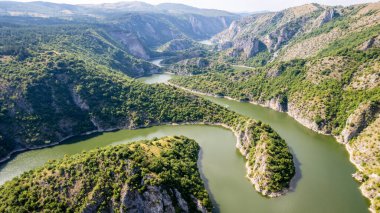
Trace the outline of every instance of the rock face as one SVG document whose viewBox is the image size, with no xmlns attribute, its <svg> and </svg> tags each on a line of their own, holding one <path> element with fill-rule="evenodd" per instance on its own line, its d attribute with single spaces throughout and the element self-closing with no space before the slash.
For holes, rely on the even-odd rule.
<svg viewBox="0 0 380 213">
<path fill-rule="evenodd" d="M 340 15 L 338 13 L 335 8 L 330 8 L 326 10 L 315 20 L 315 23 L 316 27 L 320 27 L 324 24 L 331 21 L 332 20 L 336 17 Z"/>
<path fill-rule="evenodd" d="M 193 47 L 194 44 L 195 43 L 188 39 L 175 39 L 165 44 L 158 49 L 159 51 L 164 52 L 173 52 L 186 50 L 192 47 Z"/>
<path fill-rule="evenodd" d="M 265 129 L 266 125 L 250 121 L 238 127 L 235 133 L 238 139 L 236 146 L 247 160 L 246 169 L 247 167 L 247 176 L 258 192 L 267 197 L 277 197 L 285 194 L 288 190 L 290 182 L 295 173 L 295 170 L 292 153 L 291 155 L 285 142 L 279 138 L 277 134 L 266 133 L 256 134 L 261 130 L 256 126 L 260 126 Z M 280 164 L 282 169 L 281 174 L 281 178 L 275 180 L 275 176 L 280 175 L 273 168 L 274 165 L 279 166 Z M 282 157 L 280 158 L 276 155 L 270 153 L 276 153 Z M 276 150 L 273 150 L 274 146 Z"/>
<path fill-rule="evenodd" d="M 273 52 L 279 49 L 291 39 L 292 39 L 295 34 L 299 31 L 302 26 L 298 21 L 296 21 L 287 23 L 269 34 L 265 37 L 264 42 L 268 48 L 269 49 Z"/>
<path fill-rule="evenodd" d="M 370 211 L 374 213 L 379 211 L 380 207 L 380 188 L 377 186 L 380 181 L 380 163 L 379 159 L 380 155 L 380 130 L 380 114 L 377 114 L 373 120 L 368 126 L 346 145 L 347 150 L 349 151 L 351 160 L 356 166 L 359 171 L 352 176 L 363 185 L 360 186 L 360 189 L 365 197 L 369 198 L 371 202 Z"/>
<path fill-rule="evenodd" d="M 197 57 L 197 58 L 186 59 L 174 64 L 170 65 L 168 69 L 170 70 L 170 72 L 180 75 L 190 75 L 200 73 L 210 66 L 210 62 L 208 59 L 202 58 Z"/>
<path fill-rule="evenodd" d="M 278 96 L 278 97 L 270 99 L 271 100 L 263 101 L 252 101 L 252 103 L 261 105 L 275 110 L 281 112 L 288 112 L 288 104 L 287 97 L 285 96 Z"/>
<path fill-rule="evenodd" d="M 254 37 L 250 36 L 246 36 L 244 37 L 234 41 L 233 44 L 232 48 L 228 52 L 229 56 L 234 57 L 238 57 L 242 56 L 244 58 L 250 58 L 254 56 L 258 53 L 262 51 L 266 50 L 266 48 L 264 44 L 258 39 Z M 223 47 L 228 47 L 229 43 L 225 44 L 220 45 Z"/>
<path fill-rule="evenodd" d="M 371 48 L 376 47 L 380 47 L 380 34 L 379 36 L 371 38 L 371 39 L 365 42 L 357 48 L 360 49 L 358 50 L 365 51 Z"/>
<path fill-rule="evenodd" d="M 285 112 L 287 113 L 296 120 L 303 125 L 315 131 L 322 133 L 324 133 L 320 126 L 314 121 L 310 118 L 305 116 L 305 112 L 301 109 L 299 108 L 298 103 L 294 103 L 293 101 L 288 101 L 287 97 L 281 96 L 279 96 L 266 101 L 252 101 L 252 103 L 261 105 L 262 106 L 267 107 L 280 112 Z"/>
<path fill-rule="evenodd" d="M 178 206 L 181 212 L 189 212 L 188 204 L 182 197 L 180 192 L 176 188 L 174 191 L 170 190 L 171 194 L 175 194 L 175 197 L 169 196 L 168 191 L 158 186 L 148 186 L 146 191 L 144 193 L 140 193 L 136 190 L 128 190 L 123 194 L 121 195 L 122 199 L 122 205 L 120 208 L 120 212 L 149 212 L 162 213 L 166 212 L 171 213 L 175 213 L 176 211 L 174 203 L 178 203 Z"/>
<path fill-rule="evenodd" d="M 288 9 L 274 13 L 266 13 L 253 15 L 232 23 L 230 27 L 214 37 L 213 41 L 221 46 L 224 45 L 223 50 L 228 50 L 223 54 L 233 57 L 237 57 L 233 50 L 235 45 L 245 39 L 247 44 L 251 42 L 254 38 L 262 42 L 270 53 L 272 59 L 278 58 L 283 61 L 288 61 L 298 58 L 306 58 L 314 55 L 330 44 L 353 32 L 360 32 L 377 24 L 379 19 L 379 3 L 375 3 L 364 5 L 357 5 L 350 7 L 332 7 L 315 4 L 310 4 Z M 379 47 L 379 36 L 375 35 L 372 39 L 368 40 L 358 47 L 358 49 L 364 51 L 372 47 Z M 337 19 L 338 17 L 347 20 L 347 22 L 342 23 Z M 340 27 L 332 27 L 331 22 Z M 254 57 L 256 54 L 245 54 Z"/>
<path fill-rule="evenodd" d="M 245 59 L 255 56 L 259 52 L 258 49 L 264 50 L 268 50 L 273 53 L 281 48 L 294 38 L 303 33 L 319 27 L 335 18 L 338 14 L 334 8 L 327 7 L 315 4 L 310 4 L 292 8 L 275 13 L 267 13 L 255 15 L 233 22 L 229 28 L 217 35 L 212 39 L 214 42 L 219 43 L 220 49 L 228 49 L 227 54 L 232 57 L 238 57 L 240 55 L 235 53 L 244 50 Z"/>
<path fill-rule="evenodd" d="M 150 57 L 147 50 L 146 49 L 138 38 L 137 36 L 132 33 L 116 32 L 111 32 L 110 34 L 113 38 L 118 40 L 128 51 L 130 54 L 136 57 L 148 60 Z"/>
<path fill-rule="evenodd" d="M 351 139 L 355 137 L 364 129 L 370 124 L 372 120 L 375 116 L 375 114 L 379 112 L 379 107 L 373 104 L 369 103 L 362 103 L 354 112 L 354 113 L 349 116 L 346 122 L 346 126 L 345 127 L 338 138 L 338 141 L 342 143 L 348 143 Z"/>
<path fill-rule="evenodd" d="M 109 31 L 125 31 L 122 36 L 115 34 L 114 39 L 117 42 L 122 42 L 129 51 L 130 53 L 142 58 L 147 59 L 147 56 L 152 57 L 153 52 L 156 48 L 164 45 L 165 49 L 174 51 L 188 49 L 192 44 L 188 40 L 198 40 L 207 39 L 225 29 L 235 18 L 234 16 L 228 17 L 209 17 L 201 15 L 187 14 L 178 15 L 178 14 L 135 13 L 127 14 L 121 19 L 116 19 L 110 18 L 111 25 Z"/>
</svg>

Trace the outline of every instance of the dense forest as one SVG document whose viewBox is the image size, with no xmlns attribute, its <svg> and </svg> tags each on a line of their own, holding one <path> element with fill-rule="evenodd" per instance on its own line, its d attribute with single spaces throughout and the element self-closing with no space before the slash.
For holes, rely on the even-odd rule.
<svg viewBox="0 0 380 213">
<path fill-rule="evenodd" d="M 193 212 L 210 211 L 212 207 L 211 202 L 197 167 L 199 147 L 195 141 L 184 137 L 175 136 L 145 141 L 134 142 L 126 145 L 112 146 L 98 149 L 71 156 L 67 156 L 60 160 L 47 162 L 43 167 L 27 172 L 0 187 L 0 212 L 34 212 L 38 211 L 61 212 L 111 212 L 149 211 L 154 208 L 160 212 Z M 142 202 L 137 201 L 142 198 Z"/>
</svg>

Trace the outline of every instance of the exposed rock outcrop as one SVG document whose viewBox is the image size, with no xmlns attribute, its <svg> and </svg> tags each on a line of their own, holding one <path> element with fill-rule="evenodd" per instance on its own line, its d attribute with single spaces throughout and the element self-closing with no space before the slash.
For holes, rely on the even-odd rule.
<svg viewBox="0 0 380 213">
<path fill-rule="evenodd" d="M 357 48 L 359 49 L 357 50 L 365 51 L 371 48 L 376 47 L 380 47 L 380 34 L 379 36 L 371 38 L 371 39 L 365 42 Z"/>
<path fill-rule="evenodd" d="M 227 56 L 236 57 L 240 55 L 235 53 L 244 49 L 245 58 L 249 58 L 255 55 L 259 51 L 250 51 L 256 48 L 249 47 L 248 43 L 256 43 L 253 41 L 261 41 L 264 47 L 273 53 L 275 53 L 287 44 L 294 38 L 319 27 L 337 17 L 338 13 L 336 9 L 316 4 L 308 4 L 291 8 L 275 13 L 266 13 L 253 15 L 232 23 L 229 28 L 214 37 L 213 40 L 215 43 L 219 43 L 219 47 L 223 46 L 222 50 L 230 48 L 232 49 L 227 51 Z M 245 47 L 242 47 L 241 43 L 245 43 Z"/>
<path fill-rule="evenodd" d="M 188 39 L 175 39 L 165 44 L 158 49 L 161 52 L 170 52 L 181 51 L 186 50 L 194 46 L 194 42 Z"/>
<path fill-rule="evenodd" d="M 263 101 L 251 101 L 251 103 L 261 105 L 275 110 L 281 112 L 288 112 L 288 101 L 286 96 L 280 95 L 276 97 L 269 100 Z"/>
<path fill-rule="evenodd" d="M 207 59 L 198 57 L 196 58 L 186 59 L 178 62 L 178 63 L 173 64 L 168 67 L 168 70 L 170 70 L 170 72 L 180 75 L 190 75 L 200 73 L 210 66 L 210 61 Z"/>
<path fill-rule="evenodd" d="M 330 8 L 328 9 L 327 9 L 316 19 L 314 23 L 315 27 L 320 27 L 324 24 L 331 21 L 332 20 L 336 17 L 340 15 L 338 13 L 335 8 Z"/>
<path fill-rule="evenodd" d="M 354 112 L 354 113 L 349 116 L 346 122 L 346 126 L 345 127 L 338 138 L 337 138 L 339 142 L 343 143 L 347 143 L 353 138 L 357 136 L 361 131 L 367 127 L 375 116 L 375 114 L 379 112 L 379 107 L 374 104 L 369 103 L 362 103 Z"/>
<path fill-rule="evenodd" d="M 244 58 L 250 58 L 254 56 L 258 53 L 262 51 L 266 50 L 266 46 L 258 39 L 252 36 L 249 36 L 249 35 L 234 41 L 233 44 L 232 49 L 228 51 L 229 56 L 234 57 L 238 57 L 242 56 Z M 226 44 L 222 44 L 222 46 L 229 46 Z"/>
<path fill-rule="evenodd" d="M 167 190 L 159 186 L 148 186 L 144 193 L 140 193 L 136 190 L 132 190 L 128 189 L 121 195 L 122 203 L 120 210 L 122 212 L 149 212 L 162 213 L 166 212 L 171 213 L 175 213 L 176 211 L 173 203 L 178 203 L 178 206 L 181 212 L 189 212 L 188 205 L 186 201 L 182 199 L 180 192 L 176 189 L 174 189 L 175 196 L 171 197 Z M 172 195 L 174 191 L 169 189 Z"/>
<path fill-rule="evenodd" d="M 258 192 L 267 197 L 277 197 L 287 193 L 290 182 L 295 173 L 295 169 L 292 156 L 289 151 L 284 141 L 278 140 L 278 136 L 265 133 L 263 133 L 258 136 L 256 131 L 260 131 L 255 126 L 259 125 L 263 126 L 264 124 L 248 121 L 248 122 L 239 127 L 235 130 L 235 134 L 238 139 L 236 146 L 247 160 L 246 166 L 247 172 L 247 176 Z M 279 165 L 277 163 L 281 164 L 284 169 L 282 172 L 281 183 L 273 180 L 275 173 L 272 169 L 272 163 Z M 278 163 L 275 155 L 269 154 L 274 152 L 272 149 L 274 143 L 278 152 L 282 152 L 282 158 Z"/>
<path fill-rule="evenodd" d="M 109 32 L 111 36 L 123 45 L 127 49 L 130 54 L 136 57 L 145 59 L 149 59 L 150 57 L 145 48 L 136 35 L 132 33 L 128 33 L 121 31 L 112 31 L 114 32 Z"/>
<path fill-rule="evenodd" d="M 380 188 L 377 186 L 380 181 L 380 160 L 379 162 L 380 154 L 380 131 L 379 133 L 380 125 L 380 114 L 377 114 L 373 120 L 368 126 L 346 145 L 346 147 L 350 154 L 350 159 L 355 165 L 359 171 L 354 174 L 353 177 L 362 184 L 360 188 L 364 196 L 371 200 L 371 204 L 370 208 L 371 212 L 377 212 L 380 208 Z"/>
</svg>

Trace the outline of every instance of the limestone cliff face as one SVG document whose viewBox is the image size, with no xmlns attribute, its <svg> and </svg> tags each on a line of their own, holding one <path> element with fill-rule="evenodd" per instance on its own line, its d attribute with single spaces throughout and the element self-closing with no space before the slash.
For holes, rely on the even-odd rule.
<svg viewBox="0 0 380 213">
<path fill-rule="evenodd" d="M 355 5 L 351 7 L 332 7 L 315 4 L 310 4 L 288 9 L 274 13 L 268 13 L 253 15 L 232 23 L 229 28 L 220 33 L 213 38 L 214 42 L 219 44 L 221 50 L 228 50 L 225 54 L 231 57 L 237 57 L 233 50 L 235 46 L 243 42 L 240 40 L 246 40 L 247 45 L 255 38 L 262 42 L 271 54 L 272 59 L 276 58 L 283 61 L 287 61 L 298 58 L 305 58 L 315 55 L 319 51 L 333 42 L 351 34 L 351 33 L 360 32 L 373 26 L 378 23 L 380 12 L 379 14 L 380 3 L 373 3 L 364 5 Z M 358 49 L 364 51 L 372 47 L 380 46 L 378 36 L 375 36 L 361 45 Z M 343 27 L 332 27 L 328 24 L 334 21 Z M 348 22 L 346 24 L 340 23 L 338 17 Z M 256 54 L 250 54 L 251 57 Z M 250 46 L 246 45 L 247 49 Z"/>
<path fill-rule="evenodd" d="M 170 72 L 180 75 L 190 75 L 202 72 L 203 71 L 208 67 L 210 66 L 210 62 L 208 59 L 196 57 L 197 58 L 194 58 L 182 60 L 177 63 L 171 65 L 167 68 L 171 71 Z"/>
<path fill-rule="evenodd" d="M 372 120 L 378 112 L 380 110 L 377 106 L 372 104 L 368 102 L 369 103 L 362 103 L 348 118 L 346 122 L 346 126 L 345 127 L 338 138 L 338 141 L 342 143 L 348 143 L 351 139 L 355 137 L 370 124 Z"/>
<path fill-rule="evenodd" d="M 339 14 L 335 8 L 329 8 L 323 12 L 315 21 L 314 23 L 315 27 L 320 27 L 324 24 L 331 21 L 332 20 L 336 17 L 340 15 Z"/>
<path fill-rule="evenodd" d="M 285 142 L 277 137 L 276 135 L 267 134 L 265 131 L 258 134 L 257 126 L 263 125 L 261 123 L 257 123 L 253 121 L 248 121 L 248 122 L 240 126 L 235 130 L 235 134 L 238 139 L 236 146 L 242 154 L 247 160 L 246 166 L 247 172 L 247 177 L 254 186 L 256 190 L 266 197 L 277 197 L 287 193 L 290 182 L 295 173 L 295 169 L 292 155 L 291 155 Z M 281 182 L 281 183 L 274 179 L 275 174 L 271 167 L 272 162 L 281 164 L 285 171 L 281 171 L 283 176 Z M 277 157 L 270 153 L 275 153 L 272 149 L 274 144 L 282 152 L 283 157 L 278 163 L 276 158 Z"/>
<path fill-rule="evenodd" d="M 298 37 L 306 36 L 301 39 L 296 39 L 290 42 L 287 46 L 283 48 L 278 56 L 279 60 L 287 61 L 298 58 L 307 58 L 316 55 L 321 50 L 327 47 L 334 42 L 343 38 L 350 36 L 354 33 L 360 33 L 376 25 L 380 17 L 380 2 L 361 5 L 356 5 L 349 7 L 337 7 L 329 8 L 310 24 L 311 27 L 306 27 L 304 33 L 300 33 Z M 336 23 L 343 27 L 335 27 L 331 29 L 323 28 L 327 23 L 338 19 L 337 16 L 346 21 L 344 25 L 338 22 Z M 357 48 L 364 50 L 372 44 L 371 39 L 367 43 Z M 314 30 L 317 33 L 310 34 L 306 34 Z"/>
<path fill-rule="evenodd" d="M 108 27 L 114 40 L 119 43 L 122 43 L 131 54 L 139 58 L 148 59 L 153 56 L 155 49 L 161 46 L 166 45 L 167 50 L 174 51 L 188 49 L 192 44 L 191 40 L 200 40 L 207 39 L 227 28 L 232 21 L 237 18 L 234 16 L 226 16 L 216 17 L 192 14 L 183 14 L 179 15 L 168 13 L 164 14 L 152 13 L 142 14 L 144 13 L 131 13 L 117 19 L 110 18 L 112 25 Z"/>
<path fill-rule="evenodd" d="M 281 112 L 288 112 L 289 105 L 288 104 L 287 98 L 284 96 L 280 96 L 273 98 L 269 100 L 263 101 L 252 101 L 252 103 L 264 106 L 275 110 Z"/>
<path fill-rule="evenodd" d="M 346 144 L 346 147 L 350 154 L 350 159 L 356 166 L 358 170 L 353 176 L 355 179 L 361 183 L 360 189 L 365 197 L 371 200 L 370 212 L 377 212 L 380 208 L 380 188 L 377 186 L 380 181 L 380 163 L 379 159 L 380 139 L 380 114 L 377 114 L 373 119 L 373 121 L 366 126 L 356 137 Z"/>
<path fill-rule="evenodd" d="M 182 194 L 176 189 L 165 189 L 159 186 L 148 186 L 145 192 L 141 193 L 135 190 L 128 189 L 128 185 L 126 185 L 122 192 L 121 198 L 122 200 L 122 204 L 120 207 L 120 212 L 143 212 L 166 213 L 174 213 L 179 211 L 182 212 L 190 212 L 188 203 L 184 200 Z M 198 204 L 198 200 L 193 197 L 193 201 L 197 206 L 199 212 L 207 212 L 206 208 Z"/>
<path fill-rule="evenodd" d="M 188 39 L 175 39 L 165 44 L 158 49 L 161 52 L 173 52 L 186 50 L 194 46 L 194 42 Z"/>
<path fill-rule="evenodd" d="M 365 51 L 371 48 L 376 47 L 380 47 L 380 35 L 376 37 L 374 37 L 365 42 L 357 48 L 360 49 L 358 50 Z"/>
<path fill-rule="evenodd" d="M 288 109 L 287 113 L 296 120 L 303 125 L 317 132 L 323 133 L 323 132 L 315 121 L 313 121 L 311 117 L 306 115 L 309 114 L 304 111 L 308 109 L 302 108 L 298 105 L 300 104 L 293 102 L 295 101 L 290 101 L 288 105 Z"/>
<path fill-rule="evenodd" d="M 227 51 L 227 54 L 232 57 L 237 57 L 250 58 L 254 56 L 258 53 L 262 51 L 266 50 L 266 48 L 264 44 L 258 39 L 252 36 L 246 36 L 244 37 L 234 41 L 231 48 Z M 225 47 L 229 47 L 230 42 L 225 44 L 220 44 Z"/>
<path fill-rule="evenodd" d="M 246 58 L 254 57 L 257 52 L 257 48 L 252 48 L 258 43 L 262 43 L 264 48 L 260 48 L 263 50 L 268 50 L 271 52 L 276 52 L 294 38 L 306 31 L 309 31 L 319 27 L 332 20 L 338 15 L 334 8 L 327 7 L 315 4 L 310 4 L 292 8 L 275 13 L 267 13 L 255 15 L 241 19 L 232 23 L 229 28 L 214 37 L 213 41 L 224 47 L 219 49 L 228 49 L 227 54 L 232 57 L 237 57 L 236 50 L 244 50 Z"/>
</svg>

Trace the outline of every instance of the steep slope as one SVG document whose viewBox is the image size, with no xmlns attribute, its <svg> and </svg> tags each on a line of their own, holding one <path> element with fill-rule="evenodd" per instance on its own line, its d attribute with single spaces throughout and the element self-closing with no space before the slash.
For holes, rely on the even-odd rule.
<svg viewBox="0 0 380 213">
<path fill-rule="evenodd" d="M 275 52 L 285 45 L 292 39 L 301 34 L 312 30 L 331 20 L 328 18 L 320 20 L 322 15 L 324 17 L 330 15 L 331 19 L 338 15 L 337 8 L 333 8 L 314 4 L 309 4 L 274 13 L 267 13 L 250 16 L 234 22 L 228 29 L 213 38 L 214 42 L 220 43 L 220 49 L 228 49 L 227 54 L 233 57 L 241 56 L 244 60 L 250 58 L 263 51 Z"/>
<path fill-rule="evenodd" d="M 286 10 L 279 13 L 260 15 L 247 18 L 232 25 L 230 29 L 216 37 L 220 38 L 225 34 L 227 39 L 232 39 L 230 48 L 220 53 L 225 60 L 255 66 L 246 68 L 242 67 L 237 70 L 212 71 L 202 75 L 172 79 L 172 83 L 181 86 L 194 90 L 221 96 L 228 96 L 238 100 L 251 102 L 269 107 L 279 111 L 286 112 L 304 125 L 316 131 L 335 136 L 339 142 L 347 144 L 347 148 L 350 152 L 352 161 L 358 168 L 358 180 L 363 182 L 362 188 L 363 194 L 372 200 L 370 209 L 374 212 L 379 211 L 379 178 L 380 170 L 378 163 L 380 149 L 378 144 L 380 140 L 377 136 L 379 131 L 375 129 L 378 116 L 380 112 L 380 71 L 379 67 L 380 51 L 379 45 L 380 11 L 379 3 L 375 3 L 339 8 L 331 8 L 312 4 Z M 296 19 L 300 27 L 287 41 L 277 46 L 273 46 L 264 39 L 283 27 L 287 25 Z M 266 50 L 249 57 L 244 53 L 251 53 L 255 42 L 261 42 L 265 44 Z M 337 12 L 339 17 L 329 16 L 328 21 L 317 25 L 317 20 L 327 20 L 318 17 L 332 9 Z M 246 48 L 237 51 L 243 55 L 227 55 L 233 49 L 233 44 Z M 277 14 L 282 14 L 280 19 L 273 23 L 273 17 Z M 247 37 L 242 34 L 253 33 Z M 279 35 L 278 39 L 285 38 Z M 291 17 L 289 20 L 283 17 Z"/>
<path fill-rule="evenodd" d="M 2 89 L 0 93 L 1 108 L 0 133 L 3 139 L 1 144 L 2 158 L 17 150 L 24 150 L 54 145 L 71 136 L 120 129 L 132 129 L 170 123 L 198 123 L 220 125 L 231 129 L 238 137 L 237 146 L 248 160 L 259 155 L 269 155 L 265 158 L 268 165 L 264 170 L 252 169 L 251 173 L 257 175 L 260 179 L 265 180 L 265 184 L 257 183 L 257 189 L 265 195 L 270 196 L 277 196 L 283 194 L 295 172 L 293 158 L 285 142 L 268 126 L 248 119 L 210 102 L 177 89 L 162 85 L 147 85 L 129 78 L 121 73 L 95 63 L 91 60 L 85 61 L 63 54 L 44 52 L 30 56 L 20 61 L 12 57 L 2 58 L 0 77 Z M 269 166 L 271 162 L 276 162 L 267 157 L 276 154 L 273 152 L 248 154 L 248 150 L 254 148 L 258 142 L 268 144 L 269 150 L 272 144 L 282 151 L 279 163 L 282 167 L 273 167 Z M 276 179 L 277 172 L 288 175 L 284 178 Z M 242 137 L 249 134 L 251 137 Z"/>
<path fill-rule="evenodd" d="M 109 26 L 93 24 L 84 24 L 68 22 L 47 24 L 43 22 L 35 24 L 31 20 L 25 24 L 13 24 L 7 20 L 8 23 L 0 23 L 0 35 L 2 38 L 0 42 L 0 56 L 3 58 L 12 57 L 17 58 L 21 56 L 21 60 L 29 56 L 33 57 L 33 54 L 43 52 L 53 54 L 66 54 L 75 55 L 79 58 L 87 60 L 92 60 L 97 63 L 107 66 L 120 71 L 130 76 L 136 77 L 159 72 L 159 68 L 147 62 L 134 57 L 129 54 L 129 50 L 118 44 L 110 34 L 112 31 Z M 12 22 L 17 22 L 18 18 Z M 120 32 L 126 33 L 124 30 Z"/>
<path fill-rule="evenodd" d="M 43 2 L 31 2 L 25 3 L 4 1 L 0 3 L 0 23 L 4 19 L 10 20 L 9 17 L 40 17 L 44 18 L 42 22 L 47 23 L 50 21 L 67 20 L 81 24 L 86 24 L 90 23 L 100 25 L 106 25 L 110 36 L 124 46 L 129 53 L 140 58 L 147 59 L 157 56 L 150 51 L 174 39 L 187 39 L 200 40 L 207 39 L 227 28 L 232 21 L 238 19 L 238 15 L 222 11 L 201 9 L 177 4 L 164 4 L 156 6 L 140 2 L 127 2 L 87 5 L 80 5 L 58 4 Z M 24 22 L 33 22 L 24 18 Z"/>
<path fill-rule="evenodd" d="M 279 12 L 259 14 L 247 17 L 232 23 L 228 29 L 213 38 L 213 41 L 219 45 L 219 50 L 224 50 L 226 56 L 235 59 L 232 61 L 243 63 L 254 66 L 261 65 L 253 62 L 255 62 L 254 58 L 264 58 L 266 62 L 277 58 L 282 61 L 287 61 L 298 58 L 305 58 L 316 55 L 321 49 L 326 48 L 335 41 L 342 38 L 375 26 L 379 23 L 379 16 L 378 11 L 380 7 L 380 3 L 371 3 L 373 4 L 356 5 L 348 7 L 336 7 L 324 6 L 316 4 L 310 4 L 287 9 Z"/>
<path fill-rule="evenodd" d="M 125 1 L 114 3 L 92 4 L 81 4 L 77 5 L 65 4 L 60 4 L 40 1 L 30 2 L 1 1 L 0 4 L 0 15 L 47 17 L 59 17 L 72 18 L 80 16 L 96 17 L 100 18 L 113 13 L 134 13 L 136 12 L 170 14 L 192 14 L 213 17 L 237 17 L 238 15 L 224 11 L 211 9 L 205 9 L 197 8 L 182 4 L 166 3 L 155 5 L 137 1 Z"/>
<path fill-rule="evenodd" d="M 42 167 L 25 173 L 18 177 L 0 186 L 0 212 L 20 212 L 43 211 L 66 212 L 175 212 L 211 212 L 212 205 L 199 173 L 197 166 L 199 147 L 195 141 L 187 138 L 174 136 L 148 141 L 140 141 L 129 144 L 103 148 L 68 157 L 61 160 L 49 162 Z"/>
<path fill-rule="evenodd" d="M 174 39 L 185 39 L 202 40 L 207 39 L 227 28 L 234 18 L 235 17 L 210 17 L 194 14 L 178 14 L 174 15 L 170 14 L 150 13 L 129 13 L 125 14 L 118 14 L 106 17 L 108 21 L 119 26 L 123 29 L 127 30 L 141 41 L 142 44 L 148 47 L 158 47 Z"/>
</svg>

